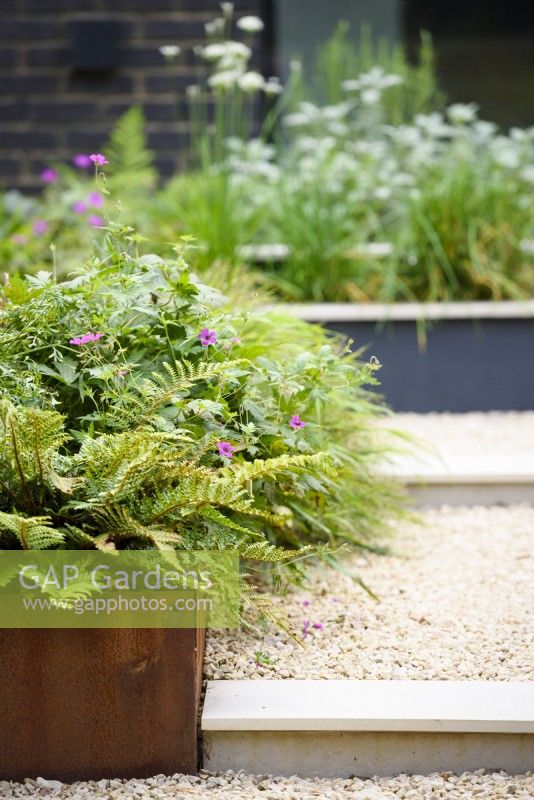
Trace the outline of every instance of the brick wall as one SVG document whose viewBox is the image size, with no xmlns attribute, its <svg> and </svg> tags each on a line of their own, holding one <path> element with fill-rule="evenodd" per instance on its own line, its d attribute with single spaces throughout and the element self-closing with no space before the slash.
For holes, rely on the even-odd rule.
<svg viewBox="0 0 534 800">
<path fill-rule="evenodd" d="M 204 42 L 204 24 L 221 13 L 217 0 L 0 0 L 0 184 L 35 191 L 40 185 L 39 174 L 43 167 L 56 160 L 69 160 L 77 152 L 99 152 L 113 123 L 133 102 L 143 104 L 148 121 L 149 146 L 157 152 L 157 166 L 166 175 L 182 163 L 187 136 L 187 124 L 183 100 L 186 86 L 196 80 L 192 46 Z M 73 70 L 68 37 L 74 23 L 80 20 L 107 20 L 116 22 L 118 66 L 103 72 Z M 167 66 L 157 48 L 164 44 L 179 44 L 185 51 L 173 67 Z M 265 0 L 236 0 L 236 14 L 262 12 Z"/>
</svg>

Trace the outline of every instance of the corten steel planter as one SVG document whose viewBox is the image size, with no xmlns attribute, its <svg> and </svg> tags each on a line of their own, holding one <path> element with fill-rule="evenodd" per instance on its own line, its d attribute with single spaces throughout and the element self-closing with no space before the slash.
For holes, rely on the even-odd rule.
<svg viewBox="0 0 534 800">
<path fill-rule="evenodd" d="M 197 720 L 201 688 L 205 632 L 200 629 L 47 629 L 41 630 L 3 629 L 0 633 L 1 672 L 0 687 L 0 779 L 17 780 L 39 776 L 67 781 L 116 777 L 129 778 L 180 772 L 195 773 L 198 767 Z"/>
<path fill-rule="evenodd" d="M 532 366 L 534 343 L 534 301 L 513 302 L 442 303 L 432 304 L 372 304 L 328 303 L 287 305 L 283 307 L 300 318 L 322 324 L 328 329 L 342 333 L 353 341 L 353 349 L 365 348 L 365 356 L 376 356 L 382 365 L 379 390 L 393 409 L 400 412 L 457 412 L 534 409 L 534 370 Z"/>
</svg>

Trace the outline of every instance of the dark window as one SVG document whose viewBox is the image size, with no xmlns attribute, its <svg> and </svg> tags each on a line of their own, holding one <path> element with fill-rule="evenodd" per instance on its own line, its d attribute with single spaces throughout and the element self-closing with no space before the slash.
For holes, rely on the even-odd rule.
<svg viewBox="0 0 534 800">
<path fill-rule="evenodd" d="M 534 124 L 534 3 L 530 0 L 404 0 L 271 0 L 271 10 L 274 28 L 274 61 L 282 74 L 286 73 L 288 59 L 300 55 L 307 69 L 312 65 L 316 48 L 328 38 L 340 20 L 348 20 L 355 39 L 362 24 L 371 25 L 375 36 L 403 42 L 413 57 L 421 30 L 428 30 L 432 35 L 437 54 L 440 83 L 450 102 L 478 102 L 481 117 L 495 121 L 504 126 Z"/>
</svg>

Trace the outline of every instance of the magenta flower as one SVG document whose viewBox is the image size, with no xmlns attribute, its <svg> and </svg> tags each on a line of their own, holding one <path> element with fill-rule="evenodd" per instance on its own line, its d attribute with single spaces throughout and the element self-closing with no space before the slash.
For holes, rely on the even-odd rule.
<svg viewBox="0 0 534 800">
<path fill-rule="evenodd" d="M 97 341 L 105 335 L 102 333 L 87 333 L 79 337 L 75 337 L 69 340 L 69 343 L 73 345 L 78 346 Z"/>
<path fill-rule="evenodd" d="M 41 173 L 40 177 L 44 183 L 51 184 L 57 181 L 58 175 L 57 171 L 51 168 L 45 168 Z"/>
<path fill-rule="evenodd" d="M 87 207 L 86 203 L 80 200 L 75 202 L 72 205 L 72 211 L 77 214 L 82 214 L 86 212 L 87 211 Z"/>
<path fill-rule="evenodd" d="M 231 443 L 225 441 L 217 442 L 217 446 L 219 455 L 226 458 L 231 459 L 233 458 L 233 455 L 236 449 Z"/>
<path fill-rule="evenodd" d="M 16 234 L 18 233 L 11 235 L 10 239 L 14 244 L 23 245 L 27 242 L 27 236 L 23 234 L 20 233 Z"/>
<path fill-rule="evenodd" d="M 91 192 L 88 196 L 88 201 L 91 206 L 95 208 L 102 208 L 104 204 L 104 198 L 100 192 L 94 191 L 96 192 Z"/>
<path fill-rule="evenodd" d="M 95 154 L 91 154 L 89 157 L 90 161 L 97 166 L 102 166 L 109 163 L 107 159 L 103 154 L 97 153 Z"/>
<path fill-rule="evenodd" d="M 217 334 L 215 330 L 209 330 L 207 327 L 199 332 L 198 337 L 202 346 L 205 347 L 216 344 L 217 342 Z"/>
<path fill-rule="evenodd" d="M 312 626 L 313 628 L 319 630 L 323 630 L 324 626 L 323 623 L 319 622 L 315 622 Z"/>
<path fill-rule="evenodd" d="M 307 619 L 303 621 L 303 626 L 302 630 L 304 639 L 309 634 L 309 630 L 311 623 L 309 619 Z"/>
<path fill-rule="evenodd" d="M 49 227 L 48 222 L 42 219 L 37 219 L 33 224 L 32 228 L 33 232 L 36 236 L 42 236 L 47 232 Z"/>
<path fill-rule="evenodd" d="M 294 414 L 290 419 L 289 426 L 294 430 L 301 429 L 305 427 L 307 423 L 302 420 L 298 414 Z"/>
<path fill-rule="evenodd" d="M 73 164 L 77 167 L 81 169 L 86 169 L 91 166 L 91 158 L 86 154 L 76 154 L 73 159 Z"/>
<path fill-rule="evenodd" d="M 311 603 L 312 602 L 308 599 L 304 599 L 306 600 L 303 600 L 301 604 L 302 604 L 303 607 L 308 607 Z"/>
<path fill-rule="evenodd" d="M 90 216 L 89 216 L 87 221 L 92 227 L 99 228 L 104 226 L 105 222 L 103 218 L 98 215 L 92 215 Z"/>
</svg>

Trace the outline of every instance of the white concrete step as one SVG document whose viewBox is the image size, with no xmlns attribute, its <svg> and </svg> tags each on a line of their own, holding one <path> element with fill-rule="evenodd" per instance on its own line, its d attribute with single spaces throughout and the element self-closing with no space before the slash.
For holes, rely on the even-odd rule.
<svg viewBox="0 0 534 800">
<path fill-rule="evenodd" d="M 425 452 L 416 455 L 399 457 L 386 468 L 386 474 L 398 478 L 405 486 L 417 506 L 456 505 L 486 505 L 524 503 L 534 503 L 534 454 L 513 454 L 509 456 L 500 455 L 494 458 L 489 453 L 486 457 L 460 455 L 456 456 L 449 454 L 442 456 Z"/>
<path fill-rule="evenodd" d="M 251 773 L 335 777 L 387 775 L 451 770 L 458 773 L 481 768 L 521 773 L 534 767 L 534 682 L 418 681 L 282 680 L 208 681 L 202 720 L 205 768 L 218 771 L 242 769 Z"/>
</svg>

